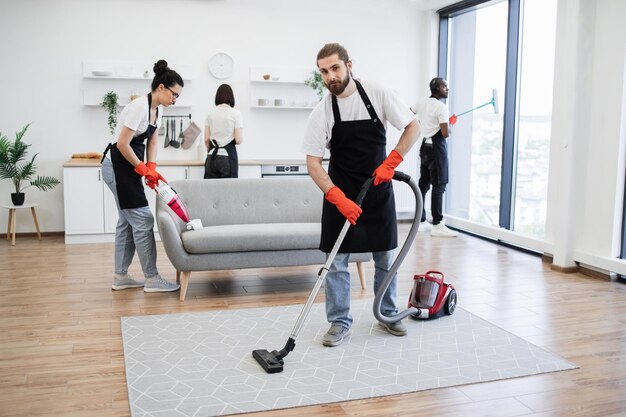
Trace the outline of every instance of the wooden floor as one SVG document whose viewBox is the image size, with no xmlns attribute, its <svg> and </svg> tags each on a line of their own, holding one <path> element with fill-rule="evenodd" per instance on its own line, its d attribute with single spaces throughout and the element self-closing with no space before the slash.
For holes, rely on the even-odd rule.
<svg viewBox="0 0 626 417">
<path fill-rule="evenodd" d="M 141 290 L 111 291 L 113 248 L 111 244 L 85 245 L 64 245 L 62 237 L 18 237 L 14 248 L 6 239 L 0 242 L 0 416 L 129 416 L 119 318 L 125 316 L 245 308 L 303 303 L 314 283 L 319 266 L 197 273 L 193 272 L 186 302 L 178 302 L 178 293 L 146 294 Z M 500 246 L 466 235 L 453 239 L 432 238 L 421 232 L 400 270 L 399 304 L 405 306 L 412 284 L 412 275 L 431 269 L 441 270 L 458 290 L 459 306 L 579 365 L 580 369 L 480 384 L 461 386 L 379 398 L 259 413 L 253 416 L 346 416 L 355 417 L 392 416 L 537 416 L 626 416 L 626 285 L 581 275 L 555 272 L 538 257 Z M 366 264 L 369 289 L 362 291 L 353 272 L 353 299 L 372 298 L 373 265 Z M 174 271 L 159 243 L 158 267 L 166 278 L 173 279 Z M 141 275 L 136 259 L 131 272 Z"/>
</svg>

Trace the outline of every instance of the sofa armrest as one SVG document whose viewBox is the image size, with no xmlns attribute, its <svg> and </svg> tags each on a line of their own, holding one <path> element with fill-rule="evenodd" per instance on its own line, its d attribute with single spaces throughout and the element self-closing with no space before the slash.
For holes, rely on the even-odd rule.
<svg viewBox="0 0 626 417">
<path fill-rule="evenodd" d="M 159 229 L 159 234 L 167 255 L 170 261 L 177 271 L 181 271 L 184 264 L 189 255 L 184 248 L 181 236 L 184 225 L 179 221 L 173 219 L 171 215 L 164 210 L 157 210 L 157 221 Z"/>
</svg>

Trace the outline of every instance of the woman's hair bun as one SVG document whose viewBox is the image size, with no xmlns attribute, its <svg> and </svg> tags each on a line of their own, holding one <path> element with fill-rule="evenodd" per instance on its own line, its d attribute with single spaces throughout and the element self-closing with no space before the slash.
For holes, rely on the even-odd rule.
<svg viewBox="0 0 626 417">
<path fill-rule="evenodd" d="M 153 69 L 154 73 L 158 76 L 164 73 L 169 70 L 167 62 L 164 60 L 159 60 L 159 61 L 155 63 Z"/>
</svg>

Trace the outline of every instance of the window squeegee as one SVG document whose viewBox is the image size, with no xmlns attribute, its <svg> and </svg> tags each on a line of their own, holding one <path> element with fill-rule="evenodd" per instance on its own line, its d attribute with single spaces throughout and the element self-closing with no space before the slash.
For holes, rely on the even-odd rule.
<svg viewBox="0 0 626 417">
<path fill-rule="evenodd" d="M 450 116 L 449 121 L 450 124 L 453 125 L 456 123 L 458 117 L 474 111 L 485 106 L 492 105 L 494 109 L 494 114 L 499 114 L 500 111 L 499 106 L 498 96 L 496 87 L 492 91 L 492 99 L 485 103 L 471 109 L 458 114 L 454 114 Z"/>
</svg>

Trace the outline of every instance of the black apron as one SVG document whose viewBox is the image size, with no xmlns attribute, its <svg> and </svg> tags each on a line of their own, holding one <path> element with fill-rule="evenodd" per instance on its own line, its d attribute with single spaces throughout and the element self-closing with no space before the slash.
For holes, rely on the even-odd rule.
<svg viewBox="0 0 626 417">
<path fill-rule="evenodd" d="M 433 151 L 435 162 L 437 169 L 437 184 L 448 184 L 448 167 L 447 146 L 447 142 L 442 134 L 440 129 L 432 138 L 433 146 Z"/>
<path fill-rule="evenodd" d="M 111 157 L 116 183 L 116 187 L 120 209 L 129 209 L 149 206 L 146 198 L 142 181 L 142 176 L 136 173 L 132 164 L 124 157 L 115 144 L 109 144 L 104 152 L 105 157 L 108 150 L 111 150 Z M 158 126 L 150 124 L 151 92 L 148 95 L 148 127 L 146 131 L 131 140 L 130 145 L 135 154 L 140 161 L 144 161 L 145 153 L 145 140 L 150 138 Z M 155 120 L 158 120 L 158 106 Z"/>
<path fill-rule="evenodd" d="M 386 132 L 361 84 L 355 79 L 358 92 L 370 115 L 370 119 L 350 121 L 341 121 L 339 110 L 335 96 L 331 96 L 334 119 L 330 143 L 330 157 L 328 173 L 333 183 L 341 189 L 350 200 L 355 200 L 364 182 L 373 175 L 373 171 L 386 159 Z M 397 226 L 395 204 L 392 183 L 388 182 L 375 186 L 371 186 L 361 206 L 363 211 L 355 226 L 350 227 L 339 250 L 340 253 L 356 253 L 386 251 L 397 247 Z M 324 200 L 322 216 L 322 226 L 320 251 L 330 253 L 346 220 L 333 203 Z"/>
<path fill-rule="evenodd" d="M 238 178 L 238 153 L 237 153 L 235 140 L 234 139 L 226 145 L 221 147 L 227 151 L 230 168 L 230 178 Z M 217 153 L 220 148 L 216 141 L 211 141 L 212 145 L 212 150 L 211 154 L 207 158 L 206 165 L 208 170 L 209 160 L 214 161 L 218 155 Z"/>
</svg>

